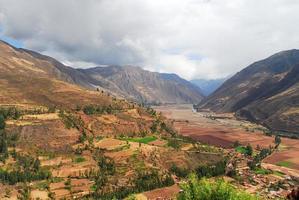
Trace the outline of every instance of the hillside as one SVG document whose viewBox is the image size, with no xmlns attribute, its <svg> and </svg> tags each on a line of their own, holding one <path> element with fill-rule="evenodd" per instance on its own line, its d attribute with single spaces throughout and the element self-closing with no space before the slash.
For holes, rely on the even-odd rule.
<svg viewBox="0 0 299 200">
<path fill-rule="evenodd" d="M 60 106 L 74 107 L 86 103 L 86 102 L 100 104 L 110 104 L 112 99 L 105 94 L 93 91 L 88 91 L 75 85 L 76 80 L 69 76 L 65 71 L 72 70 L 72 69 L 65 66 L 53 59 L 33 52 L 21 49 L 17 49 L 3 42 L 0 42 L 0 104 L 25 104 L 51 106 L 55 105 Z"/>
<path fill-rule="evenodd" d="M 86 75 L 90 77 L 89 80 L 96 80 L 93 82 L 99 81 L 99 86 L 100 85 L 105 88 L 108 88 L 112 91 L 118 94 L 121 94 L 127 98 L 138 100 L 138 101 L 148 103 L 193 103 L 199 101 L 203 98 L 200 88 L 174 74 L 163 74 L 154 72 L 150 72 L 142 69 L 138 67 L 130 66 L 111 66 L 107 67 L 99 67 L 79 70 Z M 100 83 L 102 80 L 105 80 L 109 83 L 105 85 Z"/>
<path fill-rule="evenodd" d="M 174 184 L 173 176 L 180 168 L 190 171 L 200 167 L 224 162 L 224 157 L 219 149 L 211 147 L 206 151 L 203 145 L 179 136 L 172 126 L 172 122 L 151 108 L 143 107 L 112 96 L 107 92 L 89 90 L 90 82 L 85 82 L 86 74 L 68 67 L 49 57 L 30 51 L 22 49 L 17 49 L 0 41 L 0 199 L 15 199 L 19 198 L 28 199 L 72 199 L 76 198 L 97 199 L 122 199 L 132 193 L 138 193 L 168 186 L 175 187 L 175 195 L 180 188 Z M 225 165 L 221 164 L 221 169 L 223 172 Z"/>
<path fill-rule="evenodd" d="M 283 131 L 299 133 L 299 59 L 299 50 L 290 50 L 277 53 L 263 60 L 256 62 L 239 72 L 227 81 L 212 94 L 199 104 L 199 109 L 209 109 L 218 112 L 236 112 L 238 117 L 261 123 L 276 131 Z"/>
</svg>

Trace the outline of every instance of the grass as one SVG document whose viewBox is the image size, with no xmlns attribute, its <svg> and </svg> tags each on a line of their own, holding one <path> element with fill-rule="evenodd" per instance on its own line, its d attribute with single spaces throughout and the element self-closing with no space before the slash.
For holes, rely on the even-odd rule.
<svg viewBox="0 0 299 200">
<path fill-rule="evenodd" d="M 276 165 L 289 168 L 290 167 L 293 165 L 291 162 L 287 161 L 279 161 L 281 162 L 277 162 Z"/>
<path fill-rule="evenodd" d="M 265 175 L 273 173 L 269 170 L 261 168 L 259 168 L 255 170 L 255 173 L 258 174 Z"/>
<path fill-rule="evenodd" d="M 147 144 L 156 140 L 157 140 L 157 137 L 153 136 L 146 136 L 148 137 L 136 138 L 131 138 L 125 139 L 130 142 L 135 142 Z"/>
<path fill-rule="evenodd" d="M 79 157 L 75 157 L 73 161 L 76 163 L 80 163 L 85 161 L 86 159 L 84 157 L 78 156 Z"/>
<path fill-rule="evenodd" d="M 279 171 L 274 171 L 273 174 L 278 176 L 283 177 L 285 174 Z"/>
</svg>

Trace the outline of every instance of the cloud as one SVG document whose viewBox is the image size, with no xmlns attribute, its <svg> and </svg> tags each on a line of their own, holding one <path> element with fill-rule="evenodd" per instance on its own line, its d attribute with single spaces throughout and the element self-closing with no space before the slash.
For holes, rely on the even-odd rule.
<svg viewBox="0 0 299 200">
<path fill-rule="evenodd" d="M 86 0 L 82 1 L 66 0 L 0 0 L 0 24 L 3 36 L 20 40 L 25 47 L 53 56 L 65 63 L 77 66 L 120 64 L 138 65 L 154 71 L 177 73 L 187 79 L 198 78 L 212 78 L 225 76 L 239 70 L 253 62 L 285 49 L 299 48 L 299 28 L 297 24 L 299 20 L 299 2 L 295 0 L 205 0 L 118 0 Z"/>
</svg>

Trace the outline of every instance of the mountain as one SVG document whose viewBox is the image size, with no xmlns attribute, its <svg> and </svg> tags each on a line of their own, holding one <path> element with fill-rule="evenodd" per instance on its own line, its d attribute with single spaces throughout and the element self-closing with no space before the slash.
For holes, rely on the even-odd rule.
<svg viewBox="0 0 299 200">
<path fill-rule="evenodd" d="M 299 50 L 290 50 L 280 52 L 260 61 L 254 63 L 239 72 L 227 81 L 212 94 L 200 103 L 198 107 L 200 109 L 209 109 L 218 112 L 236 112 L 238 117 L 261 123 L 276 131 L 283 131 L 299 133 Z"/>
<path fill-rule="evenodd" d="M 153 103 L 193 103 L 201 100 L 203 96 L 200 89 L 196 86 L 174 74 L 163 74 L 155 72 L 151 72 L 147 71 L 135 66 L 110 66 L 108 67 L 98 67 L 86 69 L 81 69 L 80 71 L 90 78 L 88 80 L 94 80 L 94 83 L 126 97 L 127 98 L 134 99 L 140 102 Z M 106 85 L 100 82 L 96 83 L 97 79 L 98 81 L 105 80 L 109 83 Z"/>
<path fill-rule="evenodd" d="M 64 83 L 75 84 L 81 87 L 93 90 L 99 90 L 106 91 L 115 95 L 147 103 L 194 103 L 200 101 L 203 97 L 199 88 L 193 85 L 187 81 L 175 75 L 160 74 L 160 73 L 146 71 L 138 67 L 130 66 L 120 66 L 98 67 L 87 69 L 75 69 L 64 65 L 53 58 L 40 54 L 36 52 L 24 49 L 17 49 L 4 42 L 0 42 L 1 54 L 0 52 L 2 76 L 4 78 L 12 77 L 10 79 L 9 85 L 12 86 L 17 83 L 11 72 L 16 69 L 21 76 L 25 75 L 30 77 L 32 79 L 40 79 L 44 80 L 45 77 L 63 81 Z"/>
<path fill-rule="evenodd" d="M 204 95 L 207 96 L 211 94 L 224 83 L 225 80 L 227 80 L 227 78 L 222 78 L 218 79 L 195 79 L 190 81 L 190 82 L 199 87 Z"/>
<path fill-rule="evenodd" d="M 72 107 L 88 102 L 98 104 L 111 104 L 112 99 L 106 95 L 95 91 L 89 91 L 74 84 L 83 85 L 87 87 L 91 87 L 87 81 L 85 83 L 84 74 L 69 67 L 65 66 L 54 59 L 28 50 L 15 48 L 4 42 L 0 42 L 0 104 L 26 104 L 52 106 L 54 105 Z M 70 76 L 70 71 L 73 74 Z"/>
</svg>

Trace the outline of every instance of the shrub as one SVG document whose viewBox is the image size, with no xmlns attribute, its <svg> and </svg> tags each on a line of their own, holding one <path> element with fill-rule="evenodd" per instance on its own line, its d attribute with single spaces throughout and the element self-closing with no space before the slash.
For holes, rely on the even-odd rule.
<svg viewBox="0 0 299 200">
<path fill-rule="evenodd" d="M 187 176 L 189 171 L 187 169 L 181 168 L 177 166 L 174 164 L 173 164 L 170 169 L 170 172 L 174 173 L 175 175 L 179 177 L 183 177 L 183 178 Z"/>
</svg>

